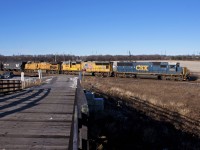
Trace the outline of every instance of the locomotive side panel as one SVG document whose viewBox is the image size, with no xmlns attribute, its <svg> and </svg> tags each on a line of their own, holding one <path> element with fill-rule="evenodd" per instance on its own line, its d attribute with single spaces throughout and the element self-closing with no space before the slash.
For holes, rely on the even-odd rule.
<svg viewBox="0 0 200 150">
<path fill-rule="evenodd" d="M 95 61 L 97 62 L 93 61 L 95 62 L 91 61 L 87 61 L 89 62 L 82 62 L 82 69 L 83 69 L 87 72 L 110 72 L 114 69 L 112 69 L 112 64 L 109 62 L 99 62 Z"/>
<path fill-rule="evenodd" d="M 70 70 L 73 71 L 77 72 L 81 70 L 81 66 L 79 62 L 77 62 L 73 61 L 72 63 L 71 61 L 71 65 Z"/>
<path fill-rule="evenodd" d="M 38 69 L 42 70 L 44 72 L 50 70 L 50 68 L 51 64 L 46 62 L 40 62 L 42 63 L 38 63 Z"/>
<path fill-rule="evenodd" d="M 48 70 L 49 73 L 56 74 L 56 73 L 59 74 L 60 72 L 61 66 L 62 65 L 53 63 L 51 64 L 50 65 L 50 70 Z"/>
<path fill-rule="evenodd" d="M 82 62 L 81 64 L 82 68 L 81 66 L 82 70 L 83 70 L 87 73 L 91 73 L 92 75 L 99 76 L 111 76 L 111 75 L 113 72 L 113 63 L 108 61 L 103 62 L 101 61 L 90 61 L 86 62 Z"/>
<path fill-rule="evenodd" d="M 67 74 L 75 74 L 81 70 L 81 62 L 79 61 L 80 62 L 71 61 L 73 62 L 69 61 L 64 61 L 61 66 L 61 72 Z"/>
<path fill-rule="evenodd" d="M 27 62 L 25 65 L 25 72 L 37 72 L 38 68 L 38 63 L 32 62 Z"/>
</svg>

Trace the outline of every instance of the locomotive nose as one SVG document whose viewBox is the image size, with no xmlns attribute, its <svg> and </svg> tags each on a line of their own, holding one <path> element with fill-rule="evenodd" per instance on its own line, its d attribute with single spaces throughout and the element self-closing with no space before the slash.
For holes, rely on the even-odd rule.
<svg viewBox="0 0 200 150">
<path fill-rule="evenodd" d="M 189 80 L 190 78 L 190 72 L 188 68 L 187 67 L 183 67 L 183 70 L 184 80 Z"/>
</svg>

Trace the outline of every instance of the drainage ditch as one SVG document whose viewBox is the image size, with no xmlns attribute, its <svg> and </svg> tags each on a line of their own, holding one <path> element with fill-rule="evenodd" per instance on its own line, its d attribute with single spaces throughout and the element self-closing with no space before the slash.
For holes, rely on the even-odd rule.
<svg viewBox="0 0 200 150">
<path fill-rule="evenodd" d="M 104 95 L 95 94 L 94 97 L 103 97 L 104 99 L 102 104 L 102 99 L 97 103 L 101 105 L 95 108 L 94 109 L 94 105 L 89 105 L 90 112 L 89 121 L 88 131 L 90 150 L 120 150 L 143 149 L 156 149 L 161 150 L 181 149 L 192 149 L 197 150 L 200 146 L 200 139 L 190 134 L 177 130 L 174 126 L 169 123 L 154 120 L 140 112 L 135 109 L 129 107 L 125 107 L 122 102 L 112 98 L 103 96 Z"/>
</svg>

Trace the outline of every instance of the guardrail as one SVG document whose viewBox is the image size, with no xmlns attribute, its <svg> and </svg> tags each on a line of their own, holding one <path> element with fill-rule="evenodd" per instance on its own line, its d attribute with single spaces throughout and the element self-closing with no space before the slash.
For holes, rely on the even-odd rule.
<svg viewBox="0 0 200 150">
<path fill-rule="evenodd" d="M 0 94 L 4 94 L 16 91 L 21 90 L 22 84 L 21 86 L 21 81 L 19 80 L 0 80 Z"/>
<path fill-rule="evenodd" d="M 68 149 L 73 150 L 89 150 L 88 132 L 88 122 L 89 112 L 87 100 L 82 87 L 81 88 L 80 80 L 77 81 L 76 97 L 74 109 L 74 115 L 73 120 L 74 124 L 72 127 L 73 134 L 72 136 L 74 137 L 70 137 L 74 140 L 71 140 L 72 144 L 72 146 Z"/>
</svg>

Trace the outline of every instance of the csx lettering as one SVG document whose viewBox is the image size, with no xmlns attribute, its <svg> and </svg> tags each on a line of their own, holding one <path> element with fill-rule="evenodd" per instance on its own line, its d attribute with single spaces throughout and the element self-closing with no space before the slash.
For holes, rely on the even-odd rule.
<svg viewBox="0 0 200 150">
<path fill-rule="evenodd" d="M 136 70 L 148 71 L 148 66 L 142 65 L 137 65 L 136 68 Z"/>
</svg>

